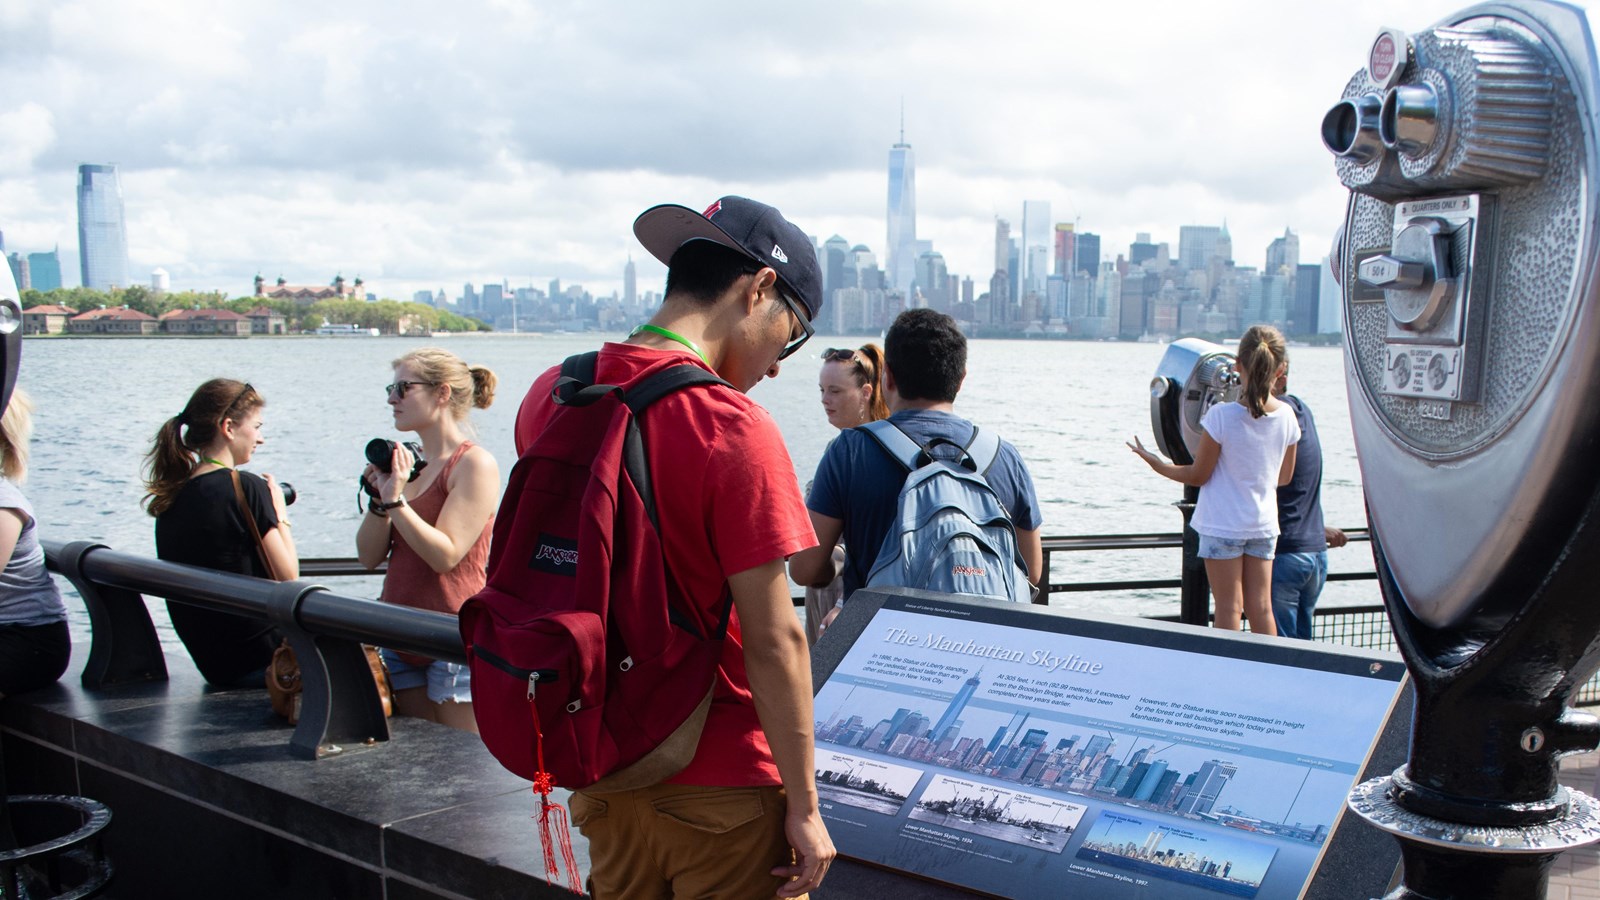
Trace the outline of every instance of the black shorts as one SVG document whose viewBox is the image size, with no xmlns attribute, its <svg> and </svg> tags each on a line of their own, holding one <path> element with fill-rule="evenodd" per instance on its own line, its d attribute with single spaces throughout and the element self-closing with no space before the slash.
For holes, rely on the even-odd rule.
<svg viewBox="0 0 1600 900">
<path fill-rule="evenodd" d="M 0 625 L 0 695 L 8 696 L 40 688 L 55 683 L 67 669 L 71 652 L 71 644 L 68 624 L 64 621 L 36 626 Z"/>
</svg>

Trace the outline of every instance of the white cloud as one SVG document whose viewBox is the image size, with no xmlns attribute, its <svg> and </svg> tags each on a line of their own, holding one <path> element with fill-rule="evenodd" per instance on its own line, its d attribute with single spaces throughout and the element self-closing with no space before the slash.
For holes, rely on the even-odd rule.
<svg viewBox="0 0 1600 900">
<path fill-rule="evenodd" d="M 1141 230 L 1174 244 L 1180 224 L 1228 222 L 1240 262 L 1258 265 L 1266 243 L 1290 226 L 1301 235 L 1304 260 L 1320 257 L 1340 216 L 1342 194 L 1316 128 L 1381 24 L 1420 29 L 1466 3 L 1419 0 L 1403 10 L 1378 0 L 1302 5 L 1246 1 L 1044 5 L 1016 0 L 824 4 L 795 12 L 728 0 L 692 4 L 470 1 L 447 8 L 418 0 L 237 4 L 187 0 L 150 4 L 111 0 L 9 0 L 0 9 L 0 76 L 9 93 L 0 103 L 0 225 L 12 247 L 73 239 L 73 170 L 86 160 L 121 164 L 135 273 L 164 266 L 177 286 L 245 292 L 255 272 L 303 282 L 359 274 L 384 295 L 494 280 L 540 284 L 552 277 L 609 292 L 631 252 L 644 285 L 659 288 L 660 269 L 630 238 L 632 216 L 658 201 L 701 205 L 726 192 L 769 200 L 821 240 L 835 233 L 883 253 L 886 157 L 905 100 L 907 136 L 918 152 L 919 235 L 933 240 L 954 273 L 986 279 L 996 214 L 1019 226 L 1023 199 L 1048 199 L 1056 217 L 1101 235 L 1106 253 L 1118 252 Z"/>
<path fill-rule="evenodd" d="M 56 136 L 52 112 L 38 103 L 27 101 L 12 109 L 6 110 L 0 109 L 0 134 L 7 137 L 0 144 L 0 177 L 29 174 L 39 156 L 54 143 Z"/>
</svg>

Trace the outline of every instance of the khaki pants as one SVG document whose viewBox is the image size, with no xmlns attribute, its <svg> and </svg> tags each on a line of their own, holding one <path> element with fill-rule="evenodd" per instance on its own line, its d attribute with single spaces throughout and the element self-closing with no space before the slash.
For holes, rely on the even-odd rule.
<svg viewBox="0 0 1600 900">
<path fill-rule="evenodd" d="M 784 832 L 786 801 L 782 787 L 713 787 L 664 784 L 633 791 L 598 794 L 575 792 L 570 801 L 573 821 L 589 842 L 592 868 L 588 889 L 595 900 L 668 900 L 672 898 L 725 898 L 743 900 L 774 897 L 783 880 L 770 874 L 772 868 L 793 863 L 793 854 Z"/>
</svg>

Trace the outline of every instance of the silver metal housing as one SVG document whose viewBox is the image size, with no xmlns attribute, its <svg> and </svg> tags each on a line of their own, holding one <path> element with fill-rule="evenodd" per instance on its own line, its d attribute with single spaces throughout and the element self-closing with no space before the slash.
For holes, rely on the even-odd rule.
<svg viewBox="0 0 1600 900">
<path fill-rule="evenodd" d="M 1335 168 L 1351 193 L 1337 259 L 1345 298 L 1346 362 L 1352 420 L 1371 520 L 1409 610 L 1422 622 L 1441 629 L 1474 618 L 1490 628 L 1507 585 L 1531 586 L 1556 563 L 1565 543 L 1548 538 L 1582 515 L 1573 466 L 1593 467 L 1592 444 L 1600 435 L 1600 298 L 1596 298 L 1597 120 L 1593 86 L 1600 78 L 1581 11 L 1562 3 L 1532 1 L 1475 5 L 1410 38 L 1411 60 L 1390 91 L 1430 90 L 1438 101 L 1434 139 L 1419 152 L 1426 131 L 1396 129 L 1384 155 L 1368 162 L 1340 155 Z M 1385 254 L 1402 263 L 1429 261 L 1427 283 L 1374 285 L 1360 280 L 1363 264 Z M 1343 103 L 1370 96 L 1377 87 L 1363 70 L 1347 83 Z M 1452 243 L 1440 243 L 1438 234 L 1405 230 L 1428 216 L 1443 216 Z M 1430 392 L 1396 387 L 1401 373 L 1438 386 Z M 1367 274 L 1387 275 L 1383 265 L 1367 264 Z M 1542 539 L 1530 533 L 1536 519 L 1544 530 Z"/>
<path fill-rule="evenodd" d="M 1186 464 L 1191 461 L 1203 433 L 1199 421 L 1215 403 L 1236 401 L 1238 394 L 1238 379 L 1234 371 L 1234 353 L 1226 348 L 1197 338 L 1184 338 L 1169 344 L 1158 366 L 1152 385 L 1151 412 L 1153 430 L 1159 450 L 1175 463 Z"/>
</svg>

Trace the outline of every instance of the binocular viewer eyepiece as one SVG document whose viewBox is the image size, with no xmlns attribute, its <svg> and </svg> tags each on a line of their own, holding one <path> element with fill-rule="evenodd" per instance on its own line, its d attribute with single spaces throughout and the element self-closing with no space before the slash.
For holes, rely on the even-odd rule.
<svg viewBox="0 0 1600 900">
<path fill-rule="evenodd" d="M 1478 190 L 1529 183 L 1543 177 L 1549 164 L 1556 91 L 1555 62 L 1538 41 L 1526 39 L 1512 28 L 1439 27 L 1412 38 L 1395 29 L 1384 29 L 1369 49 L 1367 66 L 1322 119 L 1322 142 L 1337 157 L 1340 179 L 1353 190 L 1390 201 L 1445 190 Z"/>
<path fill-rule="evenodd" d="M 1423 83 L 1416 85 L 1399 85 L 1391 88 L 1383 95 L 1367 94 L 1335 104 L 1324 117 L 1322 128 L 1323 143 L 1337 156 L 1347 158 L 1361 165 L 1375 161 L 1387 150 L 1414 159 L 1423 156 L 1437 138 L 1439 131 L 1440 97 L 1431 84 Z"/>
</svg>

